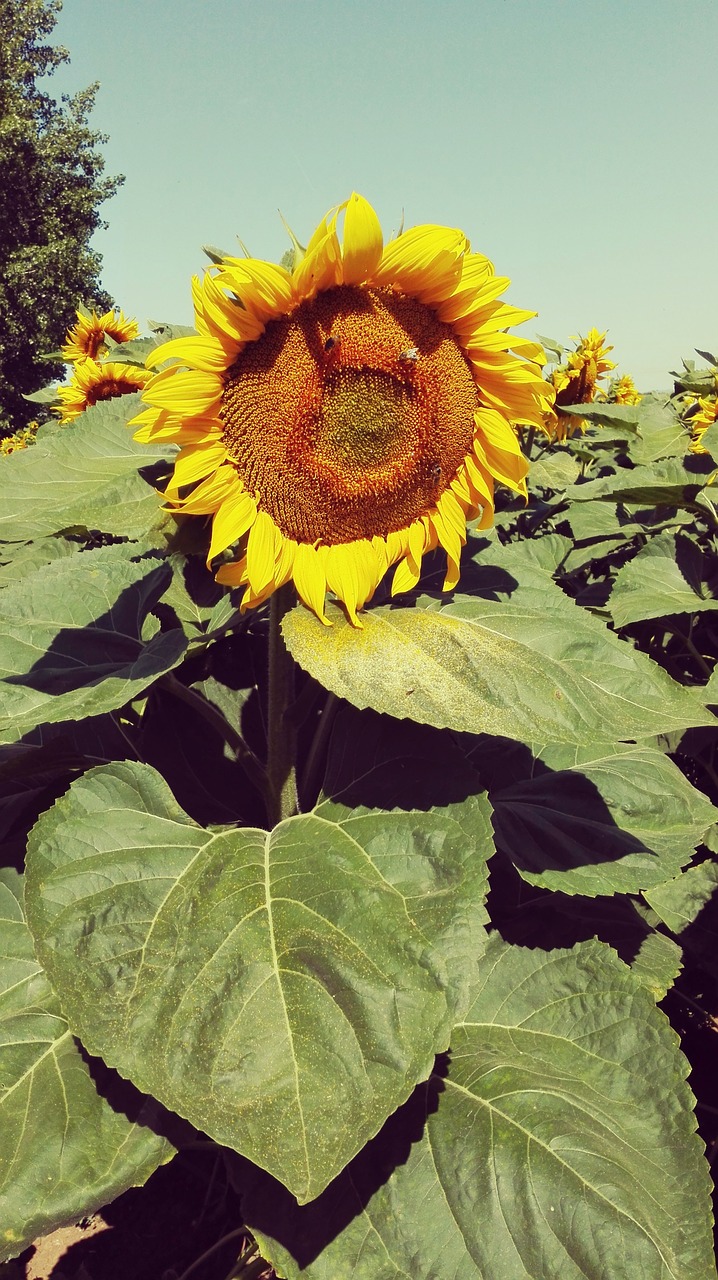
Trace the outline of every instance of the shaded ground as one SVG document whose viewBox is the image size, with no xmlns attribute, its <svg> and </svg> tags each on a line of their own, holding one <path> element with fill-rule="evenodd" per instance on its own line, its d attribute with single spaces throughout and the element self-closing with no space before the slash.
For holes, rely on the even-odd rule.
<svg viewBox="0 0 718 1280">
<path fill-rule="evenodd" d="M 191 1280 L 227 1280 L 247 1243 L 241 1230 L 238 1198 L 227 1182 L 222 1158 L 209 1148 L 181 1151 L 170 1164 L 157 1170 L 143 1188 L 132 1189 L 91 1218 L 74 1227 L 62 1228 L 37 1242 L 18 1259 L 6 1273 L 14 1280 L 179 1280 L 191 1266 Z M 202 1263 L 198 1260 L 230 1232 L 234 1234 Z"/>
</svg>

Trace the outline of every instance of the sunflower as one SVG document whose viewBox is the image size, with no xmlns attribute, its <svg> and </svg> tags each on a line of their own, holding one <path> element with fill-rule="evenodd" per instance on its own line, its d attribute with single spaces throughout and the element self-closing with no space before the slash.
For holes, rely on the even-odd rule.
<svg viewBox="0 0 718 1280">
<path fill-rule="evenodd" d="M 688 451 L 695 454 L 705 454 L 709 452 L 703 445 L 701 441 L 706 430 L 718 420 L 718 397 L 698 397 L 693 403 L 698 406 L 697 411 L 687 418 L 687 425 L 691 432 L 691 443 Z"/>
<path fill-rule="evenodd" d="M 541 376 L 542 349 L 535 343 L 508 335 L 505 329 L 534 315 L 496 301 L 509 282 L 495 276 L 489 260 L 471 250 L 462 231 L 433 225 L 416 226 L 384 246 L 379 220 L 368 202 L 355 193 L 323 218 L 292 271 L 265 261 L 229 258 L 192 283 L 198 336 L 173 340 L 153 351 L 147 365 L 165 365 L 143 392 L 149 408 L 136 419 L 138 441 L 173 440 L 181 446 L 165 497 L 172 511 L 213 516 L 208 563 L 239 543 L 238 559 L 220 566 L 217 580 L 246 588 L 241 607 L 254 607 L 292 578 L 301 600 L 323 620 L 327 589 L 343 602 L 352 623 L 391 565 L 394 593 L 416 586 L 424 554 L 441 545 L 449 560 L 444 589 L 456 586 L 467 520 L 492 523 L 495 479 L 524 495 L 526 466 L 512 423 L 539 424 L 552 392 Z M 337 220 L 344 212 L 343 243 L 338 238 Z"/>
<path fill-rule="evenodd" d="M 590 403 L 595 399 L 598 380 L 615 367 L 614 363 L 606 358 L 608 353 L 613 350 L 612 346 L 604 347 L 606 332 L 600 333 L 593 327 L 584 338 L 575 335 L 572 340 L 577 343 L 576 349 L 568 354 L 566 361 L 552 372 L 551 381 L 555 391 L 555 410 L 559 420 L 556 424 L 551 414 L 544 428 L 561 440 L 579 430 L 585 430 L 585 419 L 561 414 L 561 407 Z"/>
<path fill-rule="evenodd" d="M 643 397 L 638 391 L 632 378 L 628 373 L 614 380 L 609 384 L 608 400 L 618 405 L 634 405 L 639 404 Z"/>
<path fill-rule="evenodd" d="M 146 386 L 152 375 L 141 367 L 126 363 L 114 362 L 99 363 L 88 358 L 75 364 L 70 382 L 57 388 L 58 404 L 54 406 L 62 422 L 67 423 L 75 419 L 89 407 L 100 401 L 135 392 Z"/>
<path fill-rule="evenodd" d="M 118 343 L 123 343 L 138 337 L 139 329 L 136 320 L 126 318 L 121 310 L 112 309 L 100 316 L 94 310 L 86 315 L 78 310 L 76 324 L 68 330 L 65 343 L 60 351 L 65 362 L 83 361 L 87 359 L 95 360 L 108 352 L 106 336 Z"/>
</svg>

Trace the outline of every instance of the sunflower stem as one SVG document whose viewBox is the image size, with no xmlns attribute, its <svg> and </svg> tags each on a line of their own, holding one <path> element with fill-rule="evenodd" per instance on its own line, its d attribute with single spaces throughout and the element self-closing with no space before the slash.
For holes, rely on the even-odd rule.
<svg viewBox="0 0 718 1280">
<path fill-rule="evenodd" d="M 281 633 L 281 620 L 293 604 L 292 586 L 288 584 L 273 593 L 270 599 L 268 659 L 267 746 L 267 771 L 269 790 L 267 807 L 270 828 L 298 811 L 296 778 L 296 752 L 297 730 L 289 711 L 294 701 L 295 668 L 293 660 L 284 643 Z"/>
</svg>

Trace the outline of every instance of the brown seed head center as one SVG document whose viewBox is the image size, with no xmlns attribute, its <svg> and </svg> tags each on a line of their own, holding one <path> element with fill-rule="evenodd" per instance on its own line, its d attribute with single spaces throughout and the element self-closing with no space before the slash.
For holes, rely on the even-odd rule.
<svg viewBox="0 0 718 1280">
<path fill-rule="evenodd" d="M 226 374 L 222 410 L 225 447 L 243 482 L 286 536 L 301 542 L 336 544 L 404 528 L 434 505 L 471 447 L 478 396 L 469 365 L 451 330 L 423 303 L 390 290 L 339 286 L 301 304 L 290 316 L 271 321 L 260 338 L 247 346 Z"/>
</svg>

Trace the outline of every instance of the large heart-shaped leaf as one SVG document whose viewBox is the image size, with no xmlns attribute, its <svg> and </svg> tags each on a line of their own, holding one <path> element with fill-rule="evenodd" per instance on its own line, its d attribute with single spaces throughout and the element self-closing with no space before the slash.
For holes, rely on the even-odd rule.
<svg viewBox="0 0 718 1280">
<path fill-rule="evenodd" d="M 338 605 L 327 610 L 334 625 L 328 629 L 300 605 L 284 617 L 283 634 L 294 659 L 322 685 L 356 705 L 440 727 L 534 741 L 589 744 L 598 739 L 628 739 L 714 721 L 689 693 L 652 661 L 607 631 L 601 623 L 574 605 L 545 577 L 544 606 L 457 597 L 445 607 L 377 607 L 362 614 L 363 630 L 352 627 Z"/>
<path fill-rule="evenodd" d="M 161 1107 L 123 1084 L 118 1093 L 133 1117 L 121 1109 L 116 1098 L 107 1101 L 95 1086 L 93 1067 L 73 1038 L 50 984 L 36 959 L 21 905 L 22 880 L 14 871 L 0 870 L 0 1181 L 0 1262 L 18 1254 L 37 1236 L 99 1208 L 131 1186 L 142 1185 L 153 1171 L 174 1155 L 174 1146 L 151 1127 L 160 1119 Z"/>
<path fill-rule="evenodd" d="M 160 775 L 148 767 L 126 762 L 90 770 L 33 828 L 28 857 L 28 916 L 40 957 L 82 1042 L 142 1088 L 224 1144 L 234 1147 L 277 1176 L 303 1201 L 317 1195 L 429 1072 L 435 1053 L 446 1047 L 457 1013 L 455 968 L 472 971 L 475 931 L 464 928 L 461 887 L 461 831 L 442 845 L 442 832 L 412 875 L 412 825 L 417 849 L 422 846 L 422 825 L 413 814 L 402 829 L 378 834 L 378 823 L 351 824 L 349 815 L 306 814 L 283 822 L 271 833 L 248 828 L 214 834 L 194 824 L 178 806 Z M 436 911 L 437 933 L 450 934 L 451 898 L 455 892 L 456 932 L 466 946 L 434 945 L 429 911 L 419 924 L 412 918 L 421 883 L 430 879 L 432 857 L 434 879 L 444 881 L 445 904 Z"/>
<path fill-rule="evenodd" d="M 143 407 L 138 394 L 102 401 L 85 411 L 77 421 L 36 442 L 31 449 L 19 450 L 5 458 L 0 472 L 0 538 L 10 541 L 23 541 L 78 526 L 131 537 L 140 535 L 159 519 L 159 500 L 137 469 L 173 457 L 175 446 L 146 446 L 135 443 L 126 422 Z"/>
<path fill-rule="evenodd" d="M 483 980 L 464 1022 L 455 1029 L 450 1057 L 316 1203 L 299 1208 L 282 1188 L 248 1165 L 239 1170 L 245 1219 L 258 1238 L 263 1253 L 288 1280 L 334 1280 L 355 1275 L 384 1280 L 596 1280 L 628 1276 L 633 1280 L 710 1280 L 716 1276 L 712 1254 L 709 1174 L 695 1129 L 685 1062 L 666 1018 L 627 967 L 604 945 L 591 940 L 568 951 L 547 952 L 507 946 L 495 938 L 483 960 Z"/>
<path fill-rule="evenodd" d="M 494 851 L 490 805 L 476 773 L 448 733 L 343 706 L 335 723 L 323 793 L 315 811 L 317 816 L 335 822 L 365 849 L 382 874 L 405 897 L 412 918 L 430 939 L 433 953 L 445 958 L 455 1020 L 465 1011 L 469 990 L 476 977 L 486 941 L 488 862 Z"/>
<path fill-rule="evenodd" d="M 587 895 L 634 893 L 669 880 L 690 860 L 703 835 L 718 814 L 703 793 L 694 788 L 667 755 L 646 746 L 595 743 L 593 748 L 548 747 L 536 757 L 512 744 L 500 744 L 484 738 L 469 748 L 469 756 L 490 792 L 498 844 L 528 882 L 563 893 Z"/>
<path fill-rule="evenodd" d="M 11 742 L 41 724 L 81 719 L 117 709 L 179 663 L 186 648 L 186 638 L 179 629 L 154 635 L 146 644 L 141 639 L 143 622 L 172 579 L 169 567 L 150 560 L 130 561 L 127 546 L 113 546 L 47 564 L 0 593 L 0 739 Z"/>
</svg>

